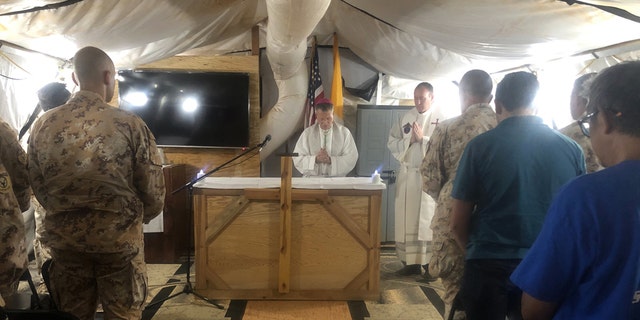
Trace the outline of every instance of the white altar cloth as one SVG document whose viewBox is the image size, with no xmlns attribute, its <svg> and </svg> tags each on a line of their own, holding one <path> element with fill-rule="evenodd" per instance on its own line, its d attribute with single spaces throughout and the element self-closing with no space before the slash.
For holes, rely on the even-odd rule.
<svg viewBox="0 0 640 320">
<path fill-rule="evenodd" d="M 372 178 L 368 177 L 319 177 L 297 178 L 292 178 L 292 188 L 297 189 L 346 189 L 369 190 L 384 190 L 387 186 L 383 183 L 372 183 Z M 262 178 L 252 177 L 207 177 L 195 184 L 194 187 L 199 188 L 222 189 L 270 188 L 280 188 L 281 178 L 275 177 Z"/>
</svg>

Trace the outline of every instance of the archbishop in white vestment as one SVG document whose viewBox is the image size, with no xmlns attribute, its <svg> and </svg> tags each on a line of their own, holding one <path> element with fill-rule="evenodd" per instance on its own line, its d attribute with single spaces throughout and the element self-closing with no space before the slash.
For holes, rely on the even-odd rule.
<svg viewBox="0 0 640 320">
<path fill-rule="evenodd" d="M 432 232 L 430 228 L 430 223 L 435 211 L 435 200 L 422 191 L 422 177 L 420 169 L 427 147 L 429 138 L 440 119 L 430 107 L 433 100 L 433 89 L 430 84 L 423 82 L 417 86 L 414 92 L 414 101 L 417 107 L 410 110 L 394 123 L 390 132 L 387 146 L 392 154 L 400 163 L 397 180 L 395 203 L 395 232 L 396 252 L 399 258 L 407 266 L 398 272 L 403 275 L 420 274 L 420 266 L 428 263 L 430 258 L 427 254 L 427 241 L 432 241 Z"/>
<path fill-rule="evenodd" d="M 316 105 L 316 123 L 303 131 L 296 144 L 294 151 L 298 156 L 293 158 L 294 167 L 306 177 L 316 176 L 337 177 L 345 176 L 354 168 L 358 158 L 358 153 L 355 142 L 349 130 L 345 127 L 333 121 L 333 105 L 328 101 Z"/>
</svg>

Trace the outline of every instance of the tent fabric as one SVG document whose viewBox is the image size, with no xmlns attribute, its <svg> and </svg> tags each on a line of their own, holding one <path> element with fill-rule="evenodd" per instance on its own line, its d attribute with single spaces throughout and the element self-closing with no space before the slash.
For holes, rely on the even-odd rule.
<svg viewBox="0 0 640 320">
<path fill-rule="evenodd" d="M 454 0 L 432 1 L 413 1 L 414 6 L 390 5 L 385 0 L 349 0 L 348 3 L 396 27 L 378 21 L 342 2 L 333 2 L 331 7 L 337 29 L 342 30 L 350 27 L 355 30 L 341 35 L 341 42 L 364 60 L 383 72 L 400 77 L 412 79 L 431 79 L 459 74 L 472 67 L 484 69 L 493 72 L 521 65 L 538 63 L 640 38 L 640 27 L 635 23 L 588 6 L 570 6 L 558 1 L 515 1 L 493 0 L 476 1 Z"/>
<path fill-rule="evenodd" d="M 299 0 L 295 1 L 283 0 L 267 0 L 267 7 L 270 19 L 267 30 L 267 46 L 266 51 L 280 93 L 278 101 L 262 122 L 260 128 L 260 136 L 265 137 L 270 134 L 272 142 L 262 149 L 260 155 L 262 159 L 266 158 L 293 134 L 302 122 L 307 89 L 308 74 L 304 60 L 307 49 L 307 39 L 325 12 L 331 0 Z"/>
<path fill-rule="evenodd" d="M 241 33 L 247 32 L 260 21 L 266 18 L 265 1 L 252 1 L 174 0 L 163 1 L 149 0 L 111 0 L 109 1 L 83 1 L 67 7 L 24 14 L 0 17 L 0 39 L 65 59 L 70 59 L 76 50 L 84 46 L 92 45 L 102 48 L 110 54 L 119 68 L 128 68 L 173 56 L 188 50 L 234 37 Z M 0 13 L 5 13 L 4 7 L 0 5 Z"/>
<path fill-rule="evenodd" d="M 587 5 L 569 5 L 563 1 L 524 0 L 439 0 L 429 1 L 399 0 L 390 5 L 387 0 L 333 0 L 320 23 L 310 34 L 318 36 L 321 45 L 330 45 L 334 31 L 340 35 L 341 43 L 383 73 L 410 79 L 429 79 L 456 74 L 472 65 L 494 71 L 525 64 L 539 63 L 640 38 L 640 28 L 633 22 Z M 113 55 L 119 68 L 131 67 L 208 46 L 225 47 L 226 51 L 213 51 L 214 54 L 250 49 L 250 28 L 269 19 L 279 19 L 285 11 L 273 11 L 267 14 L 266 0 L 128 0 L 86 1 L 54 10 L 0 17 L 0 39 L 66 59 L 82 46 L 95 44 Z M 43 4 L 51 4 L 57 1 L 9 0 L 0 5 L 0 14 Z M 595 4 L 614 6 L 636 14 L 640 13 L 640 3 L 636 1 L 582 1 Z M 268 36 L 264 22 L 260 46 L 265 47 Z M 314 8 L 301 1 L 301 12 L 313 12 Z M 306 19 L 307 13 L 288 19 L 292 22 Z M 234 41 L 234 46 L 225 46 L 226 41 Z M 294 27 L 295 23 L 283 28 Z"/>
<path fill-rule="evenodd" d="M 27 63 L 22 65 L 26 72 L 15 67 L 4 57 L 0 57 L 0 69 L 5 76 L 16 75 L 35 78 L 37 74 L 56 74 L 77 49 L 89 45 L 97 46 L 108 52 L 120 70 L 178 55 L 251 54 L 251 27 L 260 26 L 260 47 L 265 47 L 280 91 L 280 99 L 263 121 L 262 133 L 271 133 L 274 147 L 284 140 L 275 138 L 289 136 L 304 102 L 307 77 L 303 60 L 309 36 L 316 36 L 320 45 L 331 45 L 334 33 L 339 34 L 341 46 L 348 48 L 368 64 L 387 76 L 422 81 L 457 80 L 463 72 L 472 68 L 479 68 L 495 74 L 519 68 L 548 70 L 552 62 L 575 65 L 575 72 L 594 66 L 593 61 L 607 59 L 606 63 L 636 57 L 640 46 L 640 30 L 638 23 L 594 6 L 608 6 L 640 16 L 640 1 L 593 0 L 573 1 L 539 0 L 395 0 L 327 0 L 317 1 L 275 0 L 86 0 L 57 8 L 17 14 L 10 13 L 65 2 L 61 0 L 4 0 L 0 5 L 0 39 L 5 43 L 0 50 L 14 55 L 17 51 L 6 48 L 9 43 L 57 57 L 39 65 Z M 16 82 L 3 78 L 0 83 L 5 96 L 0 99 L 0 114 L 17 128 L 23 120 L 17 106 L 23 103 Z M 35 84 L 34 88 L 56 79 L 50 78 Z M 296 112 L 285 117 L 277 112 L 289 112 L 297 107 Z M 33 104 L 22 107 L 32 109 Z"/>
</svg>

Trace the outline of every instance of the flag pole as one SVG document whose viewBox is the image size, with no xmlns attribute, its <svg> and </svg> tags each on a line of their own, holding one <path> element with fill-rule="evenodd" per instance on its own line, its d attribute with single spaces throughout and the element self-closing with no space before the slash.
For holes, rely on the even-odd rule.
<svg viewBox="0 0 640 320">
<path fill-rule="evenodd" d="M 334 107 L 334 114 L 343 120 L 343 107 L 344 103 L 343 94 L 343 86 L 341 72 L 341 64 L 339 52 L 339 48 L 338 35 L 334 31 L 333 38 L 333 72 L 331 94 L 331 99 L 333 103 Z"/>
<path fill-rule="evenodd" d="M 319 72 L 318 70 L 314 70 L 317 68 L 317 37 L 313 35 L 312 39 L 312 43 L 310 52 L 309 75 L 308 81 L 309 85 L 308 87 L 307 98 L 305 102 L 304 120 L 303 127 L 306 128 L 314 124 L 315 122 L 315 102 L 317 85 L 315 81 L 316 76 L 315 76 L 314 72 Z"/>
</svg>

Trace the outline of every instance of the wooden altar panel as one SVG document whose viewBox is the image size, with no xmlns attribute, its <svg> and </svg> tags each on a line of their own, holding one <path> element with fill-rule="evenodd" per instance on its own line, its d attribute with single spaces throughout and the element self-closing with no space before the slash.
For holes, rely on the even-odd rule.
<svg viewBox="0 0 640 320">
<path fill-rule="evenodd" d="M 196 188 L 194 192 L 196 260 L 196 291 L 212 299 L 348 300 L 353 299 L 377 299 L 379 295 L 379 222 L 381 190 L 292 190 L 290 261 L 287 275 L 282 274 L 280 249 L 280 189 L 258 189 L 236 190 L 204 189 Z M 279 290 L 279 277 L 287 277 L 288 291 Z"/>
</svg>

